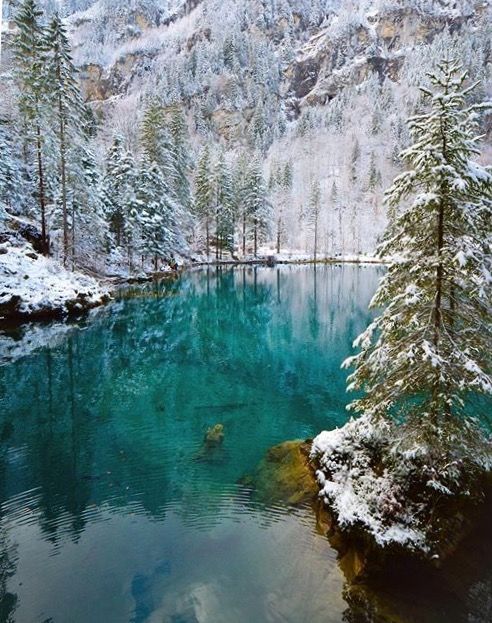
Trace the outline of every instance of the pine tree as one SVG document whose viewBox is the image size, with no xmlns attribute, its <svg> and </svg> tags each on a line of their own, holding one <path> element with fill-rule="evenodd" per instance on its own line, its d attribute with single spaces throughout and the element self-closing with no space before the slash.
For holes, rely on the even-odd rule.
<svg viewBox="0 0 492 623">
<path fill-rule="evenodd" d="M 355 138 L 352 150 L 351 156 L 350 167 L 350 171 L 351 181 L 354 182 L 358 180 L 359 174 L 359 170 L 361 154 L 361 150 L 359 142 L 357 138 Z"/>
<path fill-rule="evenodd" d="M 430 103 L 430 111 L 411 118 L 409 124 L 414 142 L 401 156 L 413 167 L 396 178 L 386 195 L 388 207 L 408 205 L 388 232 L 380 249 L 381 256 L 395 257 L 374 296 L 371 306 L 386 309 L 355 342 L 362 352 L 344 363 L 356 367 L 349 379 L 349 388 L 365 391 L 365 395 L 352 403 L 351 408 L 374 418 L 397 417 L 417 422 L 421 437 L 443 456 L 471 428 L 466 398 L 474 394 L 492 394 L 492 382 L 490 377 L 492 240 L 492 172 L 472 160 L 478 155 L 477 118 L 484 105 L 466 105 L 466 98 L 476 85 L 465 88 L 467 75 L 456 61 L 444 60 L 430 76 L 431 89 L 421 88 Z"/>
<path fill-rule="evenodd" d="M 89 254 L 100 254 L 105 251 L 105 247 L 108 237 L 108 228 L 106 223 L 100 172 L 100 168 L 91 150 L 85 141 L 71 151 L 71 157 L 68 163 L 68 179 L 71 190 L 70 202 L 72 207 L 71 216 L 71 227 L 72 239 L 71 243 L 72 257 L 72 264 L 85 252 L 90 260 Z M 80 232 L 80 241 L 77 245 L 76 236 L 76 231 Z"/>
<path fill-rule="evenodd" d="M 245 195 L 244 199 L 246 208 L 246 213 L 249 217 L 251 221 L 253 229 L 253 234 L 254 256 L 257 257 L 258 243 L 266 238 L 269 231 L 271 216 L 270 206 L 267 200 L 265 184 L 259 159 L 256 155 L 252 161 L 248 170 L 245 182 Z"/>
<path fill-rule="evenodd" d="M 210 228 L 214 212 L 215 204 L 215 192 L 212 166 L 208 144 L 203 150 L 198 163 L 195 184 L 195 208 L 197 215 L 202 221 L 204 225 L 206 234 L 206 253 L 208 258 L 210 251 Z"/>
<path fill-rule="evenodd" d="M 165 132 L 165 119 L 162 105 L 157 101 L 152 101 L 146 107 L 141 125 L 141 131 L 140 136 L 142 149 L 149 162 L 155 162 L 160 166 L 162 170 L 168 172 L 170 165 L 167 159 L 168 155 L 169 145 L 166 141 Z"/>
<path fill-rule="evenodd" d="M 277 253 L 280 254 L 282 237 L 285 232 L 284 221 L 284 213 L 288 208 L 290 201 L 293 182 L 293 168 L 292 163 L 289 159 L 286 163 L 283 169 L 280 173 L 280 187 L 281 191 L 280 204 L 277 221 Z"/>
<path fill-rule="evenodd" d="M 231 176 L 226 162 L 224 152 L 221 150 L 218 157 L 215 169 L 216 203 L 216 218 L 217 258 L 219 255 L 219 248 L 221 254 L 223 247 L 232 252 L 234 248 L 234 235 L 235 221 L 234 200 Z"/>
<path fill-rule="evenodd" d="M 68 259 L 70 249 L 68 215 L 68 203 L 67 164 L 69 148 L 80 136 L 82 121 L 84 117 L 84 109 L 76 77 L 76 69 L 72 61 L 70 48 L 65 27 L 59 15 L 56 12 L 47 31 L 45 41 L 46 53 L 45 70 L 47 78 L 47 87 L 50 91 L 58 130 L 59 163 L 63 232 L 63 256 L 65 266 Z"/>
<path fill-rule="evenodd" d="M 23 184 L 20 173 L 21 169 L 21 164 L 14 149 L 14 142 L 7 121 L 0 119 L 0 201 L 11 208 L 18 209 L 23 200 L 22 192 Z"/>
<path fill-rule="evenodd" d="M 45 69 L 44 32 L 40 22 L 43 13 L 37 7 L 35 0 L 23 0 L 16 15 L 15 20 L 17 31 L 13 46 L 13 50 L 15 65 L 15 76 L 19 89 L 19 108 L 22 119 L 24 139 L 26 145 L 33 144 L 35 151 L 37 183 L 38 190 L 37 194 L 40 208 L 41 228 L 42 241 L 45 252 L 49 254 L 49 248 L 46 217 L 46 194 L 45 171 L 43 151 L 43 131 L 45 124 L 47 90 L 45 76 Z"/>
<path fill-rule="evenodd" d="M 370 160 L 367 186 L 369 191 L 374 191 L 381 183 L 381 174 L 376 164 L 376 159 L 373 151 L 371 154 Z"/>
<path fill-rule="evenodd" d="M 190 184 L 189 179 L 191 171 L 190 147 L 188 141 L 188 131 L 185 118 L 182 109 L 176 106 L 171 111 L 168 125 L 171 147 L 171 158 L 172 166 L 170 184 L 175 195 L 176 199 L 185 211 L 190 211 L 192 203 Z"/>
<path fill-rule="evenodd" d="M 237 160 L 232 179 L 234 202 L 234 209 L 236 217 L 241 224 L 241 245 L 243 258 L 246 254 L 247 231 L 249 214 L 249 207 L 246 200 L 246 186 L 248 170 L 248 165 L 246 153 L 241 153 Z"/>
<path fill-rule="evenodd" d="M 137 198 L 141 211 L 137 219 L 142 229 L 142 250 L 153 257 L 154 268 L 157 272 L 159 259 L 170 260 L 176 251 L 183 251 L 184 241 L 179 230 L 180 214 L 179 207 L 174 200 L 168 185 L 160 168 L 157 164 L 144 160 L 140 169 Z"/>
<path fill-rule="evenodd" d="M 103 202 L 106 219 L 110 223 L 110 228 L 116 238 L 116 245 L 121 246 L 125 241 L 125 234 L 129 231 L 126 223 L 133 200 L 133 190 L 136 186 L 137 176 L 136 164 L 131 153 L 124 149 L 122 137 L 116 135 L 106 157 L 106 170 L 102 185 Z"/>
</svg>

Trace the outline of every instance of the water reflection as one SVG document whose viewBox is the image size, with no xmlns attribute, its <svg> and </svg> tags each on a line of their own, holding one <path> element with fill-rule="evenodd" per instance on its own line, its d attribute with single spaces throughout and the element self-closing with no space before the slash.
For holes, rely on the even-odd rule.
<svg viewBox="0 0 492 623">
<path fill-rule="evenodd" d="M 368 321 L 367 305 L 377 283 L 378 268 L 324 266 L 238 269 L 212 268 L 188 274 L 175 282 L 150 285 L 143 298 L 139 288 L 77 325 L 32 326 L 1 337 L 0 398 L 1 596 L 2 620 L 31 621 L 190 621 L 223 622 L 280 621 L 338 622 L 359 612 L 343 600 L 343 580 L 327 541 L 315 533 L 311 509 L 255 504 L 247 487 L 238 484 L 243 474 L 251 472 L 267 448 L 286 439 L 306 437 L 345 421 L 345 374 L 339 368 L 354 338 Z M 223 423 L 225 436 L 219 452 L 197 459 L 208 427 Z"/>
</svg>

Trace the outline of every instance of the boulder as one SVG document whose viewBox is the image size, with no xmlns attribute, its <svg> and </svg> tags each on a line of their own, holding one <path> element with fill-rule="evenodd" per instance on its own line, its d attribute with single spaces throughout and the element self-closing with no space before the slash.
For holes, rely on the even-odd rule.
<svg viewBox="0 0 492 623">
<path fill-rule="evenodd" d="M 319 490 L 314 471 L 309 459 L 310 443 L 302 440 L 296 440 L 282 443 L 271 448 L 258 466 L 254 474 L 245 480 L 253 485 L 255 498 L 266 503 L 282 501 L 288 504 L 297 504 L 314 501 L 317 497 Z"/>
</svg>

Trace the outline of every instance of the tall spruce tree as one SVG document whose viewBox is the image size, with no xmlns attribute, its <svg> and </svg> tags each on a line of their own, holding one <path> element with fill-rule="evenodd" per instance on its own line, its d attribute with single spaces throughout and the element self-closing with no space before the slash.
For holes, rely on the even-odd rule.
<svg viewBox="0 0 492 623">
<path fill-rule="evenodd" d="M 44 130 L 46 123 L 47 89 L 45 59 L 45 45 L 43 28 L 41 24 L 42 12 L 38 9 L 35 0 L 22 0 L 15 18 L 17 30 L 13 45 L 14 67 L 15 76 L 19 89 L 19 98 L 18 102 L 23 128 L 23 136 L 26 147 L 32 144 L 35 154 L 35 167 L 37 179 L 37 197 L 39 201 L 42 239 L 45 252 L 49 253 L 46 212 L 46 206 L 47 202 L 44 157 L 43 149 L 44 141 Z M 28 159 L 27 148 L 24 156 Z"/>
<path fill-rule="evenodd" d="M 232 181 L 233 183 L 234 208 L 237 220 L 240 222 L 241 234 L 241 246 L 243 258 L 246 254 L 246 249 L 248 228 L 249 210 L 249 206 L 246 200 L 246 186 L 248 170 L 248 161 L 246 153 L 242 152 L 239 156 L 234 169 Z"/>
<path fill-rule="evenodd" d="M 126 243 L 125 237 L 128 232 L 128 226 L 127 222 L 130 209 L 133 203 L 133 190 L 136 184 L 137 176 L 137 168 L 132 154 L 124 148 L 122 136 L 116 135 L 106 157 L 105 175 L 102 184 L 103 201 L 106 218 L 115 237 L 116 246 L 121 246 Z"/>
<path fill-rule="evenodd" d="M 431 89 L 421 88 L 430 105 L 430 111 L 413 117 L 408 122 L 414 142 L 401 156 L 412 168 L 396 178 L 386 195 L 386 203 L 393 208 L 407 205 L 386 235 L 380 250 L 381 256 L 394 258 L 372 301 L 372 307 L 385 309 L 355 342 L 362 351 L 343 365 L 356 365 L 349 379 L 351 389 L 364 390 L 365 395 L 351 404 L 352 409 L 377 419 L 392 416 L 416 422 L 422 437 L 440 454 L 457 444 L 470 428 L 466 399 L 472 394 L 492 394 L 492 384 L 490 375 L 492 252 L 492 171 L 472 160 L 479 154 L 477 117 L 485 105 L 467 105 L 467 97 L 476 85 L 465 87 L 467 76 L 460 63 L 444 59 L 430 77 Z"/>
<path fill-rule="evenodd" d="M 269 231 L 271 216 L 270 206 L 267 200 L 265 183 L 259 158 L 255 156 L 251 163 L 247 173 L 245 185 L 245 201 L 247 213 L 251 221 L 253 232 L 253 242 L 254 256 L 257 257 L 258 251 L 258 243 L 264 241 Z"/>
<path fill-rule="evenodd" d="M 206 252 L 208 258 L 210 251 L 210 230 L 215 208 L 215 193 L 213 169 L 211 161 L 210 150 L 207 144 L 203 150 L 198 162 L 195 183 L 195 210 L 198 218 L 202 220 L 205 228 L 206 242 Z"/>
<path fill-rule="evenodd" d="M 192 203 L 190 184 L 189 180 L 192 169 L 190 155 L 190 148 L 188 142 L 188 131 L 185 117 L 181 108 L 176 106 L 171 110 L 168 125 L 168 129 L 171 141 L 171 160 L 172 166 L 170 184 L 177 200 L 185 211 L 190 211 Z"/>
<path fill-rule="evenodd" d="M 235 221 L 234 200 L 231 175 L 226 161 L 224 152 L 221 150 L 217 159 L 215 170 L 216 214 L 216 237 L 217 241 L 216 254 L 217 258 L 222 255 L 222 250 L 226 249 L 233 252 L 234 248 L 234 237 Z"/>
<path fill-rule="evenodd" d="M 11 125 L 6 120 L 0 119 L 0 202 L 4 202 L 9 208 L 17 209 L 21 206 L 23 199 L 22 193 L 23 187 L 23 183 L 21 175 L 21 164 L 14 147 L 14 140 Z"/>
<path fill-rule="evenodd" d="M 159 166 L 155 163 L 144 160 L 141 165 L 137 195 L 138 201 L 142 208 L 140 219 L 142 229 L 143 247 L 145 253 L 152 256 L 155 268 L 157 272 L 159 259 L 170 260 L 176 251 L 181 251 L 184 247 L 184 243 L 179 226 L 181 212 L 179 207 L 173 199 L 171 191 Z"/>
<path fill-rule="evenodd" d="M 84 115 L 84 109 L 76 77 L 76 70 L 71 57 L 71 51 L 67 36 L 65 27 L 58 13 L 55 13 L 47 31 L 45 39 L 46 56 L 45 61 L 45 70 L 48 87 L 50 91 L 53 105 L 58 137 L 60 190 L 62 212 L 63 234 L 63 252 L 64 264 L 66 265 L 70 251 L 70 243 L 69 220 L 67 163 L 70 146 L 80 137 Z"/>
<path fill-rule="evenodd" d="M 168 172 L 170 167 L 168 159 L 169 144 L 166 135 L 164 110 L 162 104 L 157 101 L 151 101 L 147 106 L 144 112 L 141 128 L 140 139 L 142 148 L 146 158 L 150 162 L 154 162 L 158 164 L 164 172 Z"/>
</svg>

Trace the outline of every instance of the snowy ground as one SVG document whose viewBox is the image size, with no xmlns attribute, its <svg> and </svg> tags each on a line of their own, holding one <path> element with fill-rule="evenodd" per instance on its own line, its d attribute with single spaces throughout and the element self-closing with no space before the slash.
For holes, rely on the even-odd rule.
<svg viewBox="0 0 492 623">
<path fill-rule="evenodd" d="M 30 244 L 24 242 L 8 241 L 0 244 L 0 318 L 7 316 L 33 316 L 54 313 L 65 315 L 98 305 L 106 300 L 108 293 L 106 288 L 102 286 L 94 279 L 80 273 L 66 270 L 56 261 L 36 253 Z"/>
<path fill-rule="evenodd" d="M 283 250 L 278 254 L 275 249 L 265 246 L 261 246 L 258 250 L 256 258 L 253 253 L 248 253 L 244 256 L 239 253 L 233 256 L 228 252 L 224 252 L 221 259 L 217 260 L 214 251 L 208 255 L 194 252 L 193 257 L 199 263 L 208 263 L 213 264 L 219 262 L 229 263 L 233 261 L 238 262 L 261 262 L 266 261 L 271 258 L 275 263 L 312 263 L 314 260 L 313 255 L 296 249 L 287 249 Z M 333 256 L 321 254 L 317 254 L 317 262 L 370 263 L 384 264 L 385 261 L 373 255 L 361 254 L 357 255 L 349 254 Z"/>
<path fill-rule="evenodd" d="M 383 446 L 388 431 L 383 427 L 374 426 L 368 418 L 363 417 L 349 421 L 344 427 L 322 432 L 313 440 L 311 456 L 319 466 L 317 473 L 321 496 L 327 506 L 333 510 L 341 527 L 361 526 L 371 534 L 380 546 L 396 543 L 412 548 L 426 550 L 425 533 L 413 522 L 411 513 L 402 504 L 400 483 L 393 473 L 386 469 L 377 470 L 374 465 L 374 449 Z"/>
</svg>

